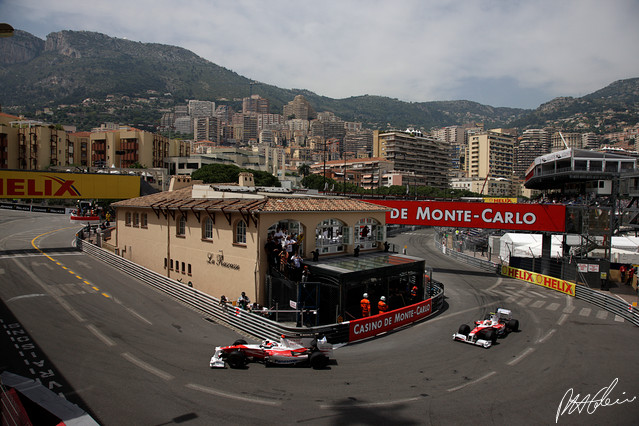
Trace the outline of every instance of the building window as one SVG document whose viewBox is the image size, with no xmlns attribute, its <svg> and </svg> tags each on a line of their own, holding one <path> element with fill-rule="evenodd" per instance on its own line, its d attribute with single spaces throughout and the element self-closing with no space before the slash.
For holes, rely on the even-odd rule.
<svg viewBox="0 0 639 426">
<path fill-rule="evenodd" d="M 142 213 L 141 216 L 141 227 L 143 228 L 147 228 L 148 226 L 148 220 L 147 213 Z"/>
<path fill-rule="evenodd" d="M 138 214 L 137 212 L 133 214 L 133 226 L 135 227 L 139 227 L 139 212 Z"/>
<path fill-rule="evenodd" d="M 181 262 L 181 271 L 183 275 L 185 272 L 185 262 Z"/>
<path fill-rule="evenodd" d="M 234 243 L 239 244 L 246 244 L 246 222 L 243 220 L 241 220 L 237 222 L 235 229 L 235 234 Z"/>
<path fill-rule="evenodd" d="M 175 269 L 173 267 L 173 264 L 174 262 L 172 258 L 170 261 L 170 270 L 171 270 Z"/>
<path fill-rule="evenodd" d="M 344 241 L 344 231 L 348 232 L 348 227 L 344 226 L 343 222 L 337 219 L 328 219 L 321 222 L 316 229 L 316 248 L 320 254 L 341 252 L 345 250 L 344 244 L 348 244 L 348 241 Z"/>
<path fill-rule="evenodd" d="M 176 235 L 181 237 L 185 237 L 186 233 L 186 219 L 184 216 L 180 216 L 177 223 Z"/>
<path fill-rule="evenodd" d="M 188 275 L 191 276 L 192 274 L 191 264 L 189 264 L 187 265 L 188 269 Z"/>
<path fill-rule="evenodd" d="M 131 214 L 130 212 L 126 212 L 125 215 L 125 226 L 131 226 Z"/>
<path fill-rule="evenodd" d="M 164 258 L 164 269 L 167 269 L 168 263 L 167 258 Z"/>
<path fill-rule="evenodd" d="M 202 238 L 206 240 L 212 240 L 213 238 L 213 222 L 211 218 L 206 218 L 206 219 L 203 224 L 203 227 Z"/>
</svg>

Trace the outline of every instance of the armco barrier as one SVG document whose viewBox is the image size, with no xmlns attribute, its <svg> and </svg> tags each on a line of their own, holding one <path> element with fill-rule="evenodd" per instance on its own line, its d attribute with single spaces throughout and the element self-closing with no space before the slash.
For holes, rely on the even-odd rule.
<svg viewBox="0 0 639 426">
<path fill-rule="evenodd" d="M 582 285 L 577 285 L 575 289 L 575 297 L 586 301 L 610 312 L 621 317 L 639 327 L 639 314 L 637 311 L 639 307 L 604 293 L 594 290 Z"/>
<path fill-rule="evenodd" d="M 76 245 L 79 249 L 105 263 L 110 265 L 198 310 L 219 322 L 230 326 L 256 338 L 277 340 L 283 334 L 290 336 L 314 335 L 319 334 L 324 335 L 333 343 L 347 343 L 349 339 L 349 322 L 308 328 L 288 327 L 257 314 L 240 309 L 229 304 L 222 306 L 218 299 L 182 283 L 164 276 L 139 265 L 111 252 L 98 247 L 80 238 L 76 238 Z M 432 314 L 437 313 L 443 305 L 444 295 L 443 285 L 433 280 L 431 284 Z"/>
<path fill-rule="evenodd" d="M 575 297 L 588 302 L 623 318 L 633 324 L 639 327 L 639 314 L 638 312 L 639 306 L 633 306 L 629 303 L 609 295 L 590 288 L 583 285 L 575 285 Z M 498 273 L 501 265 L 485 261 L 478 262 L 478 259 L 443 247 L 436 235 L 434 242 L 446 254 L 466 263 L 476 266 L 489 271 Z"/>
</svg>

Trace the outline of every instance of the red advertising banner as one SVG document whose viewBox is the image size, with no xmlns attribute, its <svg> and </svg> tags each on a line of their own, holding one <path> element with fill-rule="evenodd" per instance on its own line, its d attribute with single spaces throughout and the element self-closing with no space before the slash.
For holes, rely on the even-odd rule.
<svg viewBox="0 0 639 426">
<path fill-rule="evenodd" d="M 430 315 L 432 311 L 432 301 L 429 299 L 422 302 L 382 314 L 375 315 L 370 317 L 354 320 L 349 322 L 349 342 L 355 341 L 371 337 L 420 320 Z"/>
<path fill-rule="evenodd" d="M 557 232 L 565 232 L 565 218 L 566 210 L 564 205 L 546 204 L 517 204 L 495 203 L 455 202 L 422 201 L 383 200 L 364 200 L 368 202 L 388 207 L 393 209 L 386 213 L 386 224 L 418 225 L 446 227 L 473 228 L 536 231 Z"/>
</svg>

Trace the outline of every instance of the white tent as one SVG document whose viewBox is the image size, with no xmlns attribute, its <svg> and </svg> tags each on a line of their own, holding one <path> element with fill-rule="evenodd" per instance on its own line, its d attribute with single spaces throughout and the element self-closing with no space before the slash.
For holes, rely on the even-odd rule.
<svg viewBox="0 0 639 426">
<path fill-rule="evenodd" d="M 542 234 L 505 233 L 500 239 L 499 244 L 499 253 L 501 260 L 508 263 L 510 256 L 521 257 L 536 258 L 541 257 L 542 251 Z M 623 263 L 639 263 L 639 237 L 627 236 L 617 236 L 612 238 L 612 261 Z M 556 258 L 561 257 L 562 251 L 563 235 L 552 235 L 551 257 Z M 581 245 L 581 235 L 568 235 L 566 240 L 568 245 L 573 247 Z M 600 245 L 603 241 L 603 237 L 599 236 L 590 238 L 597 240 Z"/>
</svg>

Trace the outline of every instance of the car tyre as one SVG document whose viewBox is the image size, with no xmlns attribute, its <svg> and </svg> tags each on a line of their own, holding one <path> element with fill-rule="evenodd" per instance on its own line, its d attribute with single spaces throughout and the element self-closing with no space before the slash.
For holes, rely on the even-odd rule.
<svg viewBox="0 0 639 426">
<path fill-rule="evenodd" d="M 328 358 L 324 353 L 320 352 L 315 352 L 311 354 L 310 359 L 310 364 L 313 369 L 317 370 L 326 368 L 328 364 L 329 359 Z"/>
<path fill-rule="evenodd" d="M 489 341 L 492 343 L 490 344 L 495 344 L 497 340 L 497 334 L 494 329 L 490 329 L 486 331 L 484 335 L 484 339 Z"/>
<path fill-rule="evenodd" d="M 244 354 L 240 351 L 235 351 L 231 352 L 228 356 L 226 360 L 230 368 L 235 369 L 243 368 L 246 364 L 246 358 Z"/>
<path fill-rule="evenodd" d="M 463 335 L 468 336 L 471 330 L 470 331 L 470 326 L 467 324 L 464 324 L 460 325 L 458 333 Z"/>
<path fill-rule="evenodd" d="M 515 319 L 511 319 L 510 321 L 509 319 L 507 326 L 509 330 L 513 332 L 517 332 L 519 329 L 519 321 Z"/>
<path fill-rule="evenodd" d="M 247 344 L 246 340 L 242 339 L 240 339 L 236 340 L 233 344 L 233 346 L 242 345 L 243 345 Z"/>
</svg>

